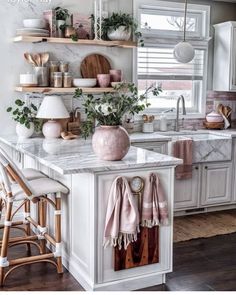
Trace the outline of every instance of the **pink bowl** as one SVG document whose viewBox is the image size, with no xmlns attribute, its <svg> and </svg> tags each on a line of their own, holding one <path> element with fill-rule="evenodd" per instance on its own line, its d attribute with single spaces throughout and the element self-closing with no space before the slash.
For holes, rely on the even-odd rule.
<svg viewBox="0 0 236 295">
<path fill-rule="evenodd" d="M 224 121 L 223 117 L 219 114 L 213 111 L 214 112 L 209 113 L 206 117 L 206 121 L 210 123 L 220 123 Z"/>
</svg>

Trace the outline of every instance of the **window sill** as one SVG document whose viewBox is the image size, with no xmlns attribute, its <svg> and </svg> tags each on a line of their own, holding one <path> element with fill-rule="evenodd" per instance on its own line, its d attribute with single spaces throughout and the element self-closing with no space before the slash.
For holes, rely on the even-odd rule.
<svg viewBox="0 0 236 295">
<path fill-rule="evenodd" d="M 204 119 L 206 116 L 206 114 L 196 113 L 190 113 L 186 115 L 182 115 L 182 113 L 181 112 L 179 118 L 182 119 L 182 118 L 190 120 L 200 119 Z M 160 116 L 164 113 L 158 112 L 159 113 L 149 110 L 147 110 L 141 114 L 135 116 L 135 121 L 139 121 L 142 120 L 142 115 L 145 114 L 150 114 L 155 116 L 155 120 L 161 119 L 160 118 Z M 176 113 L 167 113 L 166 116 L 167 120 L 172 120 L 176 119 Z"/>
</svg>

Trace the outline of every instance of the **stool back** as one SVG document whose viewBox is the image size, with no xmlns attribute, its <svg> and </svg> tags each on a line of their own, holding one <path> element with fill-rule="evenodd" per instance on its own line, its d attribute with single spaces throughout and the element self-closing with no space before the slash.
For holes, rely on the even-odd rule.
<svg viewBox="0 0 236 295">
<path fill-rule="evenodd" d="M 0 166 L 1 180 L 5 191 L 8 196 L 13 197 L 12 194 L 11 183 L 11 179 L 13 179 L 22 189 L 25 193 L 27 197 L 31 198 L 33 194 L 30 185 L 28 181 L 7 154 L 0 146 Z"/>
</svg>

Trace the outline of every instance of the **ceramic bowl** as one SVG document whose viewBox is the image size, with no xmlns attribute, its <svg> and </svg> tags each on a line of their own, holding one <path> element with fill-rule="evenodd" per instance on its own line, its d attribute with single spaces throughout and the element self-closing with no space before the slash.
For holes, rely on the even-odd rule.
<svg viewBox="0 0 236 295">
<path fill-rule="evenodd" d="M 97 83 L 97 80 L 93 78 L 90 79 L 86 78 L 74 78 L 73 81 L 73 85 L 76 87 L 95 87 Z"/>
<path fill-rule="evenodd" d="M 46 28 L 46 21 L 43 19 L 24 19 L 23 22 L 24 27 L 27 28 L 35 28 L 42 29 Z"/>
<path fill-rule="evenodd" d="M 206 121 L 210 123 L 220 123 L 224 121 L 223 117 L 219 114 L 218 113 L 213 111 L 214 112 L 209 113 L 206 117 Z"/>
</svg>

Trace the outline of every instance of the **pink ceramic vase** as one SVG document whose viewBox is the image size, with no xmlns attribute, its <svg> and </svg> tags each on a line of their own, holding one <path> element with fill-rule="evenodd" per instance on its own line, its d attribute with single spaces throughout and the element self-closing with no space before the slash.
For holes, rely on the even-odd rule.
<svg viewBox="0 0 236 295">
<path fill-rule="evenodd" d="M 94 152 L 98 157 L 100 160 L 117 161 L 123 159 L 128 152 L 130 147 L 130 140 L 129 136 L 127 132 L 123 127 L 119 126 L 101 126 L 97 128 L 93 136 L 92 140 L 92 144 Z"/>
<path fill-rule="evenodd" d="M 110 70 L 111 82 L 121 82 L 122 76 L 122 71 L 120 70 L 116 70 L 112 69 L 114 70 Z"/>
<path fill-rule="evenodd" d="M 105 88 L 109 87 L 110 83 L 110 74 L 98 74 L 97 77 L 97 79 L 99 87 L 104 88 Z"/>
</svg>

